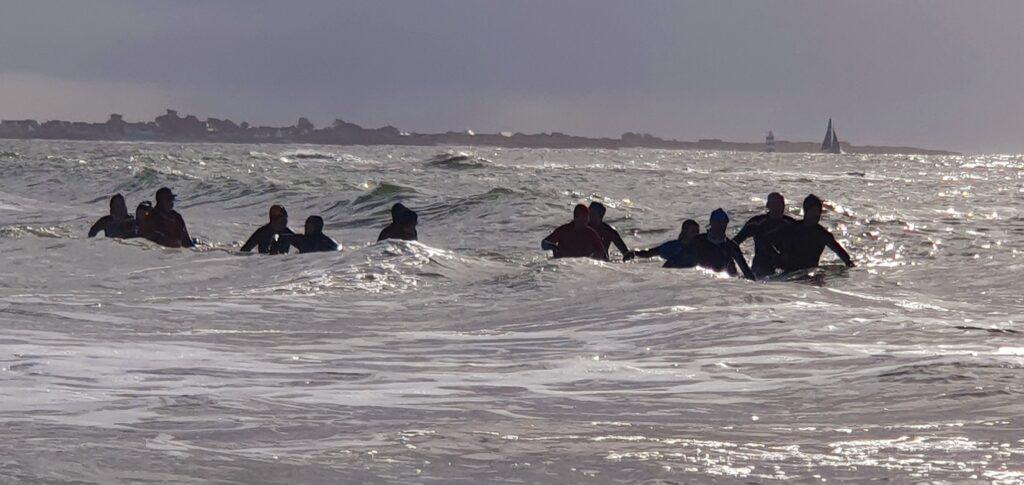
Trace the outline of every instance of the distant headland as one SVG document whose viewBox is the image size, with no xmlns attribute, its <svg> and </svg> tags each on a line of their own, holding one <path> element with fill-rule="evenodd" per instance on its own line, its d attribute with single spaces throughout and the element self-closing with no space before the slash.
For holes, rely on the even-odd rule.
<svg viewBox="0 0 1024 485">
<path fill-rule="evenodd" d="M 701 139 L 697 141 L 681 141 L 656 137 L 649 134 L 626 133 L 617 138 L 594 138 L 570 135 L 556 132 L 535 134 L 511 133 L 486 134 L 469 131 L 428 134 L 403 132 L 394 127 L 366 128 L 337 118 L 330 126 L 318 128 L 306 118 L 300 118 L 295 125 L 285 127 L 253 126 L 246 122 L 236 123 L 228 119 L 208 118 L 202 121 L 193 115 L 181 116 L 174 110 L 169 110 L 149 122 L 126 122 L 121 114 L 111 114 L 106 122 L 94 123 L 53 120 L 40 123 L 35 120 L 0 120 L 0 138 L 127 141 L 210 142 L 231 143 L 304 143 L 308 144 L 436 146 L 440 145 L 485 146 L 515 148 L 595 148 L 606 149 L 639 148 L 742 151 L 762 152 L 767 150 L 764 142 L 735 142 L 716 139 Z M 841 142 L 842 152 L 857 154 L 958 154 L 950 151 L 894 146 L 857 146 Z M 774 152 L 811 153 L 818 152 L 820 143 L 774 140 Z"/>
</svg>

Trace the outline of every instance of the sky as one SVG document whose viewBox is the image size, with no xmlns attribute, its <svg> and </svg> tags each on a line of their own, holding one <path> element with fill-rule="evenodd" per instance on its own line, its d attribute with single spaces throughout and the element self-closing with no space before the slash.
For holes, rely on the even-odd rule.
<svg viewBox="0 0 1024 485">
<path fill-rule="evenodd" d="M 0 118 L 105 120 L 109 113 L 123 113 L 128 120 L 149 120 L 166 110 L 268 125 L 290 125 L 303 115 L 319 126 L 340 118 L 369 127 L 391 124 L 405 131 L 432 132 L 452 130 L 550 132 L 617 137 L 628 130 L 683 140 L 707 138 L 755 142 L 771 128 L 779 140 L 821 140 L 828 117 L 834 118 L 840 139 L 854 144 L 906 145 L 981 153 L 1023 153 L 1024 141 L 1024 0 L 632 0 L 292 0 L 0 0 Z"/>
</svg>

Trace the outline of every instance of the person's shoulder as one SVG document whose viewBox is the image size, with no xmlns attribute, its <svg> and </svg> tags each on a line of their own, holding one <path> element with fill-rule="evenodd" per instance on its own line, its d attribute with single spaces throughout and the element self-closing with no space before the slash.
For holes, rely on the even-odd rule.
<svg viewBox="0 0 1024 485">
<path fill-rule="evenodd" d="M 106 224 L 110 223 L 113 219 L 112 215 L 107 214 L 101 217 L 97 220 L 97 224 Z"/>
<path fill-rule="evenodd" d="M 767 214 L 759 214 L 748 219 L 745 225 L 759 225 L 764 222 L 767 218 Z"/>
<path fill-rule="evenodd" d="M 787 214 L 784 214 L 783 216 L 783 220 L 787 222 L 796 222 L 797 220 L 793 217 Z"/>
</svg>

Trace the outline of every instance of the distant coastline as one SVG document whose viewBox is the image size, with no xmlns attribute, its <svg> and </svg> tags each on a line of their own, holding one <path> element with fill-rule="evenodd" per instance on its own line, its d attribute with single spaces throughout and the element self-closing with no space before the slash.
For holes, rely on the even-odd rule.
<svg viewBox="0 0 1024 485">
<path fill-rule="evenodd" d="M 209 142 L 232 143 L 301 143 L 305 144 L 434 146 L 447 145 L 519 148 L 592 148 L 607 149 L 640 148 L 765 152 L 764 142 L 735 142 L 716 139 L 701 139 L 697 141 L 682 141 L 660 138 L 648 134 L 626 133 L 618 138 L 594 138 L 555 133 L 526 134 L 516 133 L 482 134 L 469 131 L 428 134 L 403 132 L 394 127 L 366 128 L 338 119 L 330 126 L 317 128 L 307 118 L 300 118 L 295 125 L 285 127 L 251 126 L 248 122 L 236 123 L 228 119 L 208 118 L 202 121 L 193 115 L 181 116 L 173 109 L 149 122 L 126 122 L 120 114 L 111 114 L 107 122 L 95 123 L 53 120 L 40 123 L 35 120 L 0 120 L 0 138 L 123 141 L 164 141 L 190 143 Z M 960 155 L 951 151 L 895 146 L 856 146 L 844 142 L 840 144 L 846 154 L 893 154 Z M 820 143 L 775 140 L 775 151 L 786 153 L 819 153 Z"/>
</svg>

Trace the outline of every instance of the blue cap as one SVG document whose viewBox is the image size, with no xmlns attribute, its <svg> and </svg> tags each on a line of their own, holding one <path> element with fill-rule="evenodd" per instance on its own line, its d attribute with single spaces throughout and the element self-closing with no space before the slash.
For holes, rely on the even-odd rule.
<svg viewBox="0 0 1024 485">
<path fill-rule="evenodd" d="M 712 212 L 710 218 L 710 222 L 729 222 L 729 217 L 725 210 L 718 208 Z"/>
</svg>

